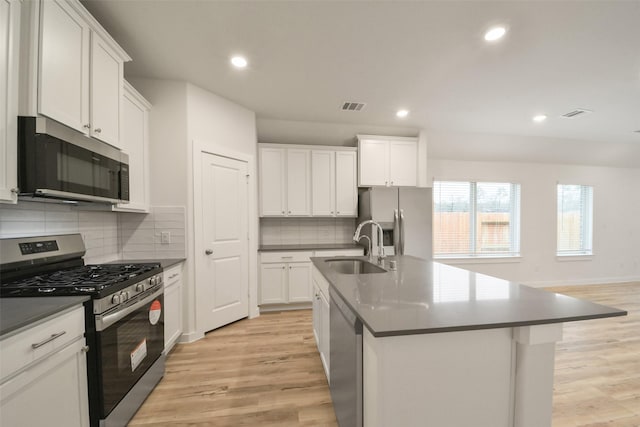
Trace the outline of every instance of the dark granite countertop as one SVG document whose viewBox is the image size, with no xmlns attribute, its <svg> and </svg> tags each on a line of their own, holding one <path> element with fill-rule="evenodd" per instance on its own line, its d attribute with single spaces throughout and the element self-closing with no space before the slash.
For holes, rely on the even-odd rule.
<svg viewBox="0 0 640 427">
<path fill-rule="evenodd" d="M 626 315 L 625 311 L 579 299 L 538 289 L 439 263 L 408 256 L 387 257 L 385 264 L 387 268 L 389 260 L 397 260 L 397 270 L 376 274 L 339 274 L 323 261 L 329 258 L 311 257 L 313 263 L 375 337 L 512 327 L 565 322 Z"/>
<path fill-rule="evenodd" d="M 159 262 L 164 270 L 165 269 L 177 264 L 185 261 L 185 258 L 177 258 L 165 259 L 157 258 L 155 259 L 131 259 L 115 260 L 108 263 L 109 264 L 137 263 L 152 263 Z"/>
<path fill-rule="evenodd" d="M 315 250 L 323 250 L 362 249 L 363 247 L 354 243 L 330 243 L 326 244 L 314 243 L 308 244 L 291 244 L 269 245 L 260 245 L 258 250 L 261 252 L 278 251 L 292 251 Z"/>
<path fill-rule="evenodd" d="M 91 299 L 87 296 L 60 296 L 58 297 L 24 297 L 0 298 L 0 337 L 5 338 L 18 332 L 23 328 L 31 325 L 50 316 L 64 311 Z"/>
</svg>

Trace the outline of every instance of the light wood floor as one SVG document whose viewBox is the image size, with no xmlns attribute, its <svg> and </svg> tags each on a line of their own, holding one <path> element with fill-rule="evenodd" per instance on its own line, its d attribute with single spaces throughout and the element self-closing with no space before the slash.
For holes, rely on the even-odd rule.
<svg viewBox="0 0 640 427">
<path fill-rule="evenodd" d="M 558 287 L 549 290 L 628 310 L 628 316 L 567 323 L 564 327 L 564 338 L 556 347 L 556 364 L 555 369 L 553 427 L 640 427 L 640 282 L 626 284 Z"/>
<path fill-rule="evenodd" d="M 337 426 L 327 385 L 312 334 L 310 310 L 262 314 L 258 319 L 243 320 L 210 333 L 196 343 L 179 345 L 169 354 L 165 376 L 128 426 Z M 557 345 L 553 427 L 640 427 L 640 283 L 625 284 L 553 288 L 554 291 L 625 309 L 630 316 L 569 323 L 565 325 L 563 342 Z"/>
</svg>

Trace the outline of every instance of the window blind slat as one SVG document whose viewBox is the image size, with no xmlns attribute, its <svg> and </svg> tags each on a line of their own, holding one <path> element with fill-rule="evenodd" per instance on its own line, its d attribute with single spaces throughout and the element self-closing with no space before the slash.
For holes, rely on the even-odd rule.
<svg viewBox="0 0 640 427">
<path fill-rule="evenodd" d="M 519 242 L 520 188 L 519 184 L 505 183 L 435 181 L 433 190 L 434 200 L 433 226 L 434 234 L 434 257 L 496 255 L 511 256 L 519 254 Z"/>
<path fill-rule="evenodd" d="M 574 185 L 558 184 L 557 189 L 557 251 L 558 255 L 571 255 L 592 254 L 592 221 L 593 187 L 581 185 Z"/>
</svg>

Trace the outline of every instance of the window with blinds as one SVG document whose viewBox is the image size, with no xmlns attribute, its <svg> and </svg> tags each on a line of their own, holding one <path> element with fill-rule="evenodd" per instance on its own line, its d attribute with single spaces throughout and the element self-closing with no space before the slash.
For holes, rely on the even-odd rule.
<svg viewBox="0 0 640 427">
<path fill-rule="evenodd" d="M 520 184 L 509 183 L 471 182 L 447 181 L 435 181 L 433 188 L 433 232 L 434 236 L 433 247 L 434 257 L 447 258 L 484 256 L 491 257 L 501 257 L 518 256 L 520 252 Z"/>
<path fill-rule="evenodd" d="M 557 255 L 561 256 L 582 255 L 592 255 L 593 205 L 593 187 L 581 185 L 571 185 L 557 184 Z"/>
</svg>

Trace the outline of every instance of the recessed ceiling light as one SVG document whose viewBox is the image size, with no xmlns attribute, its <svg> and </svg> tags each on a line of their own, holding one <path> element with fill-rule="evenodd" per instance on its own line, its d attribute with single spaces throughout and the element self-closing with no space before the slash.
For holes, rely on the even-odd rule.
<svg viewBox="0 0 640 427">
<path fill-rule="evenodd" d="M 506 33 L 506 28 L 502 26 L 497 26 L 491 28 L 485 33 L 484 38 L 487 41 L 495 41 L 501 39 Z"/>
<path fill-rule="evenodd" d="M 402 109 L 404 110 L 398 110 L 396 114 L 396 116 L 400 118 L 404 118 L 408 116 L 409 112 L 410 111 L 406 110 Z"/>
<path fill-rule="evenodd" d="M 231 58 L 231 63 L 237 68 L 244 68 L 246 67 L 248 63 L 246 59 L 244 57 L 240 56 L 235 56 Z"/>
<path fill-rule="evenodd" d="M 544 121 L 548 118 L 546 117 L 548 116 L 541 114 L 533 117 L 532 120 L 539 123 Z"/>
</svg>

